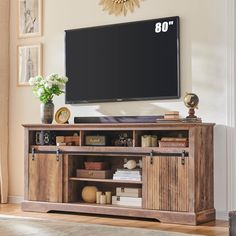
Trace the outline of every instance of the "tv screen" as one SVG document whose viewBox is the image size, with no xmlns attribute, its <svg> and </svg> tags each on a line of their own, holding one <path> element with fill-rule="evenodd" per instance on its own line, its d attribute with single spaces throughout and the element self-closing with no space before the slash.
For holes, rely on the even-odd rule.
<svg viewBox="0 0 236 236">
<path fill-rule="evenodd" d="M 70 79 L 66 85 L 66 104 L 72 104 L 90 102 L 123 101 L 128 100 L 172 99 L 179 98 L 180 94 L 179 67 L 179 17 L 164 18 L 110 25 L 69 30 L 65 30 L 65 42 L 66 76 Z"/>
</svg>

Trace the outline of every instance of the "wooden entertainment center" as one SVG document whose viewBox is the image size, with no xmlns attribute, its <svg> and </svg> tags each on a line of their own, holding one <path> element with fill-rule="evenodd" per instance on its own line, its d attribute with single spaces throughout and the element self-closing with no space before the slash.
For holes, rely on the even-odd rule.
<svg viewBox="0 0 236 236">
<path fill-rule="evenodd" d="M 116 123 L 52 125 L 34 124 L 23 124 L 25 131 L 25 149 L 24 154 L 25 176 L 24 184 L 25 188 L 24 201 L 21 208 L 25 211 L 34 211 L 41 212 L 58 211 L 88 213 L 147 218 L 154 218 L 162 222 L 194 225 L 210 221 L 215 219 L 215 214 L 213 192 L 213 133 L 214 123 L 190 123 L 178 122 L 176 123 Z M 118 169 L 122 168 L 126 160 L 142 161 L 141 180 L 122 180 L 110 178 L 87 178 L 77 177 L 76 170 L 84 168 L 84 162 L 90 158 L 104 160 L 109 163 L 109 167 L 113 174 Z M 136 207 L 108 204 L 85 203 L 80 196 L 84 186 L 95 186 L 101 191 L 110 191 L 114 196 L 117 187 L 124 188 L 142 188 L 142 207 Z M 142 147 L 142 138 L 145 134 L 157 137 L 158 141 L 165 137 L 175 140 L 179 138 L 186 138 L 187 142 L 186 146 L 179 146 L 172 142 L 170 146 Z M 76 134 L 79 139 L 79 143 L 67 145 L 57 146 L 54 140 L 56 136 L 72 136 Z M 106 145 L 100 146 L 86 146 L 86 138 L 89 134 L 106 137 Z M 118 136 L 125 134 L 133 142 L 128 146 L 117 146 L 114 141 Z M 47 145 L 42 145 L 36 140 L 40 135 L 44 136 L 47 132 Z"/>
</svg>

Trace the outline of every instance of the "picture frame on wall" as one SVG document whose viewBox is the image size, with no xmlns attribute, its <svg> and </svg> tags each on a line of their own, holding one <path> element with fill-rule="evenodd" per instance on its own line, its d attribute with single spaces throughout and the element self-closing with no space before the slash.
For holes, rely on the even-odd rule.
<svg viewBox="0 0 236 236">
<path fill-rule="evenodd" d="M 18 83 L 17 81 L 18 86 L 28 86 L 29 84 L 29 79 L 38 75 L 42 75 L 42 44 L 34 44 L 30 45 L 19 45 L 18 48 Z"/>
<path fill-rule="evenodd" d="M 19 38 L 34 37 L 41 36 L 42 34 L 42 0 L 18 0 L 18 29 L 18 34 Z"/>
</svg>

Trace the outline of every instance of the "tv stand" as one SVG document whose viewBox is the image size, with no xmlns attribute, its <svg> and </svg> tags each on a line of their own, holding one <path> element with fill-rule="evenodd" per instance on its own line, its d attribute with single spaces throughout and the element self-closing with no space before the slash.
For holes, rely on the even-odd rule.
<svg viewBox="0 0 236 236">
<path fill-rule="evenodd" d="M 163 116 L 102 116 L 100 117 L 74 117 L 74 122 L 75 124 L 80 123 L 155 123 L 157 118 L 163 118 Z"/>
<path fill-rule="evenodd" d="M 23 125 L 25 130 L 25 153 L 24 157 L 25 171 L 25 192 L 22 207 L 24 211 L 48 212 L 53 211 L 61 211 L 87 213 L 149 218 L 156 218 L 162 222 L 195 225 L 216 219 L 215 214 L 213 192 L 213 132 L 214 124 L 208 123 L 119 123 L 112 124 L 102 123 L 100 124 L 72 124 L 57 125 L 29 124 Z M 81 196 L 83 187 L 92 185 L 97 187 L 99 191 L 110 191 L 114 197 L 117 193 L 117 188 L 135 188 L 141 190 L 141 205 L 133 207 L 122 204 L 106 204 L 86 203 Z M 85 162 L 92 159 L 106 161 L 112 174 L 109 178 L 98 177 L 94 178 L 77 176 L 77 169 L 85 169 Z M 113 175 L 116 171 L 122 169 L 126 160 L 134 160 L 138 163 L 142 162 L 141 179 L 116 179 Z M 68 146 L 56 146 L 53 139 L 46 145 L 39 145 L 36 138 L 40 133 L 50 136 L 73 136 L 76 132 L 77 143 L 72 143 Z M 106 136 L 108 142 L 102 146 L 86 146 L 86 137 L 91 135 Z M 156 136 L 159 142 L 157 146 L 147 147 L 142 146 L 142 138 L 147 135 Z M 126 146 L 119 146 L 113 141 L 125 133 L 132 141 Z M 173 141 L 167 145 L 160 142 L 163 137 L 171 138 Z M 187 141 L 183 143 L 178 143 L 180 136 Z"/>
</svg>

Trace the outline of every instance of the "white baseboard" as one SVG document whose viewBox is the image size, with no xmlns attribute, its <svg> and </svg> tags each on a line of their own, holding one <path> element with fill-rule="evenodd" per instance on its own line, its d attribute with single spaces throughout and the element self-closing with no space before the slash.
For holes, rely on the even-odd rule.
<svg viewBox="0 0 236 236">
<path fill-rule="evenodd" d="M 20 204 L 24 199 L 24 197 L 20 196 L 9 196 L 8 199 L 8 203 Z"/>
<path fill-rule="evenodd" d="M 227 220 L 227 222 L 229 218 L 228 213 L 229 212 L 221 211 L 216 211 L 216 219 L 219 220 Z"/>
</svg>

